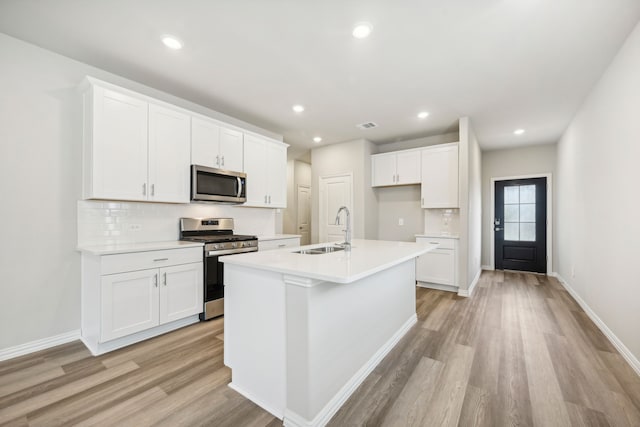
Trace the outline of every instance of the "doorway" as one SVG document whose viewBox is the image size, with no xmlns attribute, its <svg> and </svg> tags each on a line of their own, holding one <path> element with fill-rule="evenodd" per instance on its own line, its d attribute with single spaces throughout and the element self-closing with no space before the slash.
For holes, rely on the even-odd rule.
<svg viewBox="0 0 640 427">
<path fill-rule="evenodd" d="M 493 217 L 494 265 L 496 269 L 503 269 L 543 273 L 548 273 L 548 263 L 547 252 L 548 244 L 547 215 L 548 208 L 547 203 L 548 184 L 547 177 L 531 177 L 516 179 L 494 180 L 493 187 L 494 198 L 493 211 Z"/>
<path fill-rule="evenodd" d="M 353 186 L 352 188 L 353 177 L 351 173 L 320 177 L 319 182 L 319 225 L 318 232 L 319 242 L 328 242 L 343 241 L 345 236 L 343 231 L 345 227 L 343 218 L 340 225 L 336 225 L 335 220 L 338 209 L 342 206 L 346 206 L 349 210 L 351 214 L 351 227 L 353 231 L 353 220 L 354 216 L 353 205 Z"/>
<path fill-rule="evenodd" d="M 300 239 L 301 245 L 306 245 L 310 244 L 310 233 L 311 207 L 310 209 L 311 201 L 311 187 L 303 185 L 297 185 L 297 215 L 296 224 L 297 232 L 301 237 Z"/>
</svg>

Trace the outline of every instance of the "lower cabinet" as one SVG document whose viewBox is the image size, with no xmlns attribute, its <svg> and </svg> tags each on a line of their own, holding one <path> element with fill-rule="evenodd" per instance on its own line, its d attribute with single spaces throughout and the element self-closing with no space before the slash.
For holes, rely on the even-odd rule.
<svg viewBox="0 0 640 427">
<path fill-rule="evenodd" d="M 300 237 L 287 237 L 287 238 L 267 240 L 259 240 L 258 245 L 259 251 L 271 250 L 276 249 L 281 249 L 287 247 L 300 247 Z"/>
<path fill-rule="evenodd" d="M 433 287 L 446 290 L 454 290 L 458 287 L 457 274 L 457 239 L 439 238 L 417 237 L 415 242 L 422 243 L 439 243 L 439 247 L 419 257 L 416 263 L 416 280 L 421 285 L 428 287 Z"/>
<path fill-rule="evenodd" d="M 202 248 L 197 248 L 165 250 L 101 256 L 83 255 L 82 312 L 82 338 L 93 354 L 100 354 L 168 331 L 185 325 L 182 321 L 187 318 L 192 323 L 197 321 L 197 315 L 203 310 L 203 277 Z"/>
</svg>

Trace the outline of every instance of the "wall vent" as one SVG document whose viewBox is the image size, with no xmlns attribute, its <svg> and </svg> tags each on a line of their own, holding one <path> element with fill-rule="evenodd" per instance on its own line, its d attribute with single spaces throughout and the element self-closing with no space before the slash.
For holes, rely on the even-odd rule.
<svg viewBox="0 0 640 427">
<path fill-rule="evenodd" d="M 375 128 L 379 126 L 376 123 L 372 122 L 367 122 L 365 123 L 364 123 L 356 125 L 357 128 L 365 130 Z"/>
</svg>

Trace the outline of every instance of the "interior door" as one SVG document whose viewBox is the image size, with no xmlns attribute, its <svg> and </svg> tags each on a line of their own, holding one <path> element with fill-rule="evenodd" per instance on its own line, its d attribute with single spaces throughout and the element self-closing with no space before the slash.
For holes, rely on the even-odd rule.
<svg viewBox="0 0 640 427">
<path fill-rule="evenodd" d="M 347 206 L 351 215 L 351 227 L 353 231 L 353 203 L 352 176 L 348 174 L 336 176 L 326 177 L 320 177 L 319 193 L 320 191 L 319 234 L 319 238 L 320 242 L 327 242 L 344 241 L 345 237 L 345 215 L 341 214 L 341 225 L 335 225 L 336 214 L 341 206 Z"/>
<path fill-rule="evenodd" d="M 546 224 L 547 198 L 546 178 L 532 178 L 528 179 L 495 181 L 495 216 L 494 220 L 495 254 L 495 268 L 543 273 L 547 272 Z"/>
<path fill-rule="evenodd" d="M 301 236 L 300 243 L 302 245 L 306 245 L 310 244 L 310 216 L 311 194 L 311 188 L 307 186 L 298 185 L 297 192 L 297 228 L 298 232 Z"/>
</svg>

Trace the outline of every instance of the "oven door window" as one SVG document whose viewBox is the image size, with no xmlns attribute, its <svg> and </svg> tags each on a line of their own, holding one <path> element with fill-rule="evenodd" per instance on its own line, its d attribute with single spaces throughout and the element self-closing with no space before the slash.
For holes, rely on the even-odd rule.
<svg viewBox="0 0 640 427">
<path fill-rule="evenodd" d="M 212 256 L 210 257 L 205 257 L 205 293 L 204 298 L 206 302 L 222 298 L 224 297 L 223 274 L 223 263 L 219 262 L 219 256 Z"/>
</svg>

